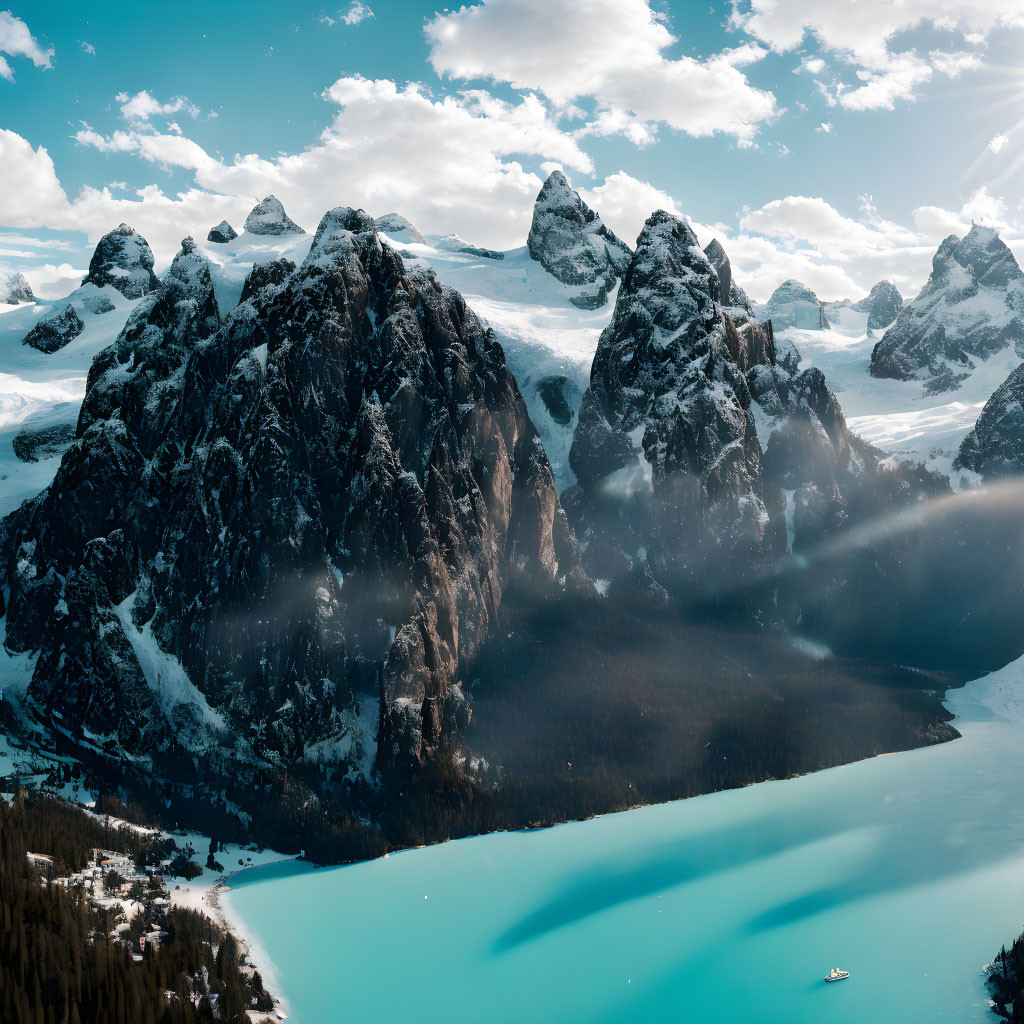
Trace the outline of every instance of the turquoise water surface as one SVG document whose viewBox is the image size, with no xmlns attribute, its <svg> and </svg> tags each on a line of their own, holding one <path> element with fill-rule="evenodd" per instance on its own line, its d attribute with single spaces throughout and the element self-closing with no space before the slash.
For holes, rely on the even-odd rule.
<svg viewBox="0 0 1024 1024">
<path fill-rule="evenodd" d="M 804 776 L 532 832 L 503 833 L 453 842 L 348 867 L 315 869 L 295 861 L 248 870 L 233 878 L 227 906 L 273 964 L 273 976 L 292 1020 L 305 1024 L 340 1021 L 493 1022 L 785 1022 L 791 1024 L 991 1020 L 980 968 L 1024 928 L 1024 659 L 949 696 L 964 739 Z M 833 965 L 852 971 L 850 980 L 828 986 L 821 979 Z"/>
</svg>

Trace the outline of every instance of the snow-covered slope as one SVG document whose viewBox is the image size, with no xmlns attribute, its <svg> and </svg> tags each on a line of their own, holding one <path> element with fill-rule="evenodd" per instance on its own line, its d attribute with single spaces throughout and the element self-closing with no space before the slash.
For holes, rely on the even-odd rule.
<svg viewBox="0 0 1024 1024">
<path fill-rule="evenodd" d="M 442 282 L 459 290 L 469 305 L 501 343 L 534 424 L 543 440 L 560 493 L 576 481 L 567 459 L 582 395 L 589 384 L 590 367 L 600 334 L 612 315 L 613 301 L 596 310 L 579 309 L 573 302 L 577 289 L 560 283 L 530 256 L 525 246 L 504 253 L 501 260 L 440 248 L 430 243 L 409 243 L 382 233 L 401 253 L 407 265 L 432 267 Z"/>
<path fill-rule="evenodd" d="M 877 337 L 867 333 L 868 313 L 849 308 L 841 311 L 830 331 L 787 329 L 777 336 L 780 342 L 793 342 L 801 355 L 800 367 L 816 366 L 823 371 L 829 386 L 841 403 L 850 429 L 878 447 L 899 457 L 919 460 L 938 472 L 949 474 L 959 446 L 976 421 L 988 397 L 1022 360 L 1011 347 L 977 362 L 954 395 L 930 393 L 926 381 L 882 379 L 871 376 L 868 371 Z M 954 486 L 975 480 L 972 473 L 953 473 Z"/>
<path fill-rule="evenodd" d="M 94 356 L 114 340 L 139 300 L 126 299 L 118 290 L 84 283 L 66 298 L 53 302 L 0 307 L 0 516 L 5 515 L 50 484 L 65 447 L 43 444 L 36 453 L 37 462 L 25 462 L 16 455 L 14 441 L 43 430 L 52 433 L 63 426 L 65 435 L 74 428 L 85 391 L 88 371 Z M 67 345 L 50 355 L 22 343 L 25 336 L 41 317 L 53 315 L 70 304 L 83 321 L 83 331 Z M 108 312 L 93 312 L 110 305 Z"/>
</svg>

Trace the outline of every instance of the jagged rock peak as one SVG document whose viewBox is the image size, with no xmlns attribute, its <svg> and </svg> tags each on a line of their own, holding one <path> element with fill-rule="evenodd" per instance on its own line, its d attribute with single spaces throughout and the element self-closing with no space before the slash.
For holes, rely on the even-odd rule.
<svg viewBox="0 0 1024 1024">
<path fill-rule="evenodd" d="M 302 233 L 303 229 L 288 217 L 280 200 L 271 194 L 258 203 L 247 216 L 244 226 L 244 230 L 252 234 L 273 236 L 294 233 Z"/>
<path fill-rule="evenodd" d="M 732 275 L 731 261 L 718 239 L 714 238 L 704 249 L 705 255 L 718 274 L 720 283 L 720 302 L 727 307 L 736 307 L 749 313 L 751 309 L 750 301 L 745 292 L 735 282 Z"/>
<path fill-rule="evenodd" d="M 47 354 L 58 351 L 79 335 L 84 328 L 84 323 L 72 305 L 68 305 L 58 313 L 39 320 L 24 337 L 23 343 Z"/>
<path fill-rule="evenodd" d="M 36 300 L 29 283 L 22 273 L 18 272 L 6 273 L 0 270 L 0 302 L 11 305 L 23 303 L 30 303 Z"/>
<path fill-rule="evenodd" d="M 377 218 L 375 222 L 377 229 L 398 241 L 404 242 L 425 243 L 426 239 L 408 219 L 398 213 L 392 212 Z"/>
<path fill-rule="evenodd" d="M 1012 343 L 1024 355 L 1024 274 L 1013 255 L 994 229 L 975 224 L 963 239 L 951 234 L 941 243 L 933 259 L 931 275 L 919 295 L 904 306 L 873 352 L 870 370 L 874 376 L 902 379 L 931 378 L 933 389 L 955 388 L 964 375 L 949 366 L 958 363 L 966 372 L 973 358 L 985 358 Z"/>
<path fill-rule="evenodd" d="M 689 225 L 665 211 L 657 211 L 646 221 L 617 297 L 613 318 L 599 340 L 588 389 L 582 403 L 569 460 L 583 492 L 574 503 L 578 531 L 595 531 L 594 551 L 615 551 L 619 563 L 649 562 L 656 578 L 667 586 L 680 579 L 699 580 L 712 558 L 723 574 L 765 567 L 777 552 L 778 532 L 770 529 L 760 481 L 760 449 L 749 408 L 750 396 L 742 371 L 733 358 L 743 344 L 732 321 L 719 306 L 720 279 Z M 605 517 L 600 511 L 612 495 L 647 503 L 643 512 Z M 606 575 L 595 563 L 591 571 Z"/>
<path fill-rule="evenodd" d="M 219 224 L 209 230 L 207 241 L 219 244 L 225 244 L 237 238 L 237 233 L 228 221 L 222 220 Z"/>
<path fill-rule="evenodd" d="M 123 223 L 101 238 L 91 259 L 88 273 L 82 283 L 113 287 L 128 299 L 138 299 L 155 289 L 160 282 L 153 271 L 154 259 L 152 251 L 145 238 L 128 225 Z"/>
<path fill-rule="evenodd" d="M 458 295 L 426 272 L 408 271 L 362 211 L 340 208 L 323 216 L 309 258 L 297 269 L 279 260 L 268 280 L 218 324 L 212 287 L 203 300 L 201 258 L 187 240 L 157 292 L 140 302 L 116 342 L 97 356 L 90 373 L 77 435 L 51 486 L 7 523 L 5 557 L 10 649 L 41 651 L 31 697 L 40 714 L 115 739 L 120 748 L 146 754 L 173 740 L 208 757 L 240 757 L 239 763 L 300 763 L 309 745 L 325 740 L 332 751 L 375 740 L 351 733 L 355 702 L 380 702 L 378 762 L 384 767 L 426 757 L 470 715 L 458 675 L 492 628 L 505 589 L 513 583 L 538 594 L 587 585 L 544 451 L 499 345 Z M 139 644 L 157 645 L 174 673 L 173 689 L 147 679 Z M 160 707 L 162 697 L 188 706 Z"/>
<path fill-rule="evenodd" d="M 830 329 L 830 325 L 825 313 L 824 305 L 810 288 L 795 279 L 788 279 L 778 286 L 769 299 L 764 309 L 765 315 L 770 318 L 776 331 L 792 327 L 807 329 Z"/>
<path fill-rule="evenodd" d="M 595 309 L 604 304 L 608 294 L 628 266 L 631 254 L 630 248 L 607 228 L 597 213 L 590 209 L 559 170 L 554 170 L 546 179 L 535 201 L 532 222 L 527 244 L 530 255 L 559 281 L 576 289 L 570 300 L 580 308 Z"/>
<path fill-rule="evenodd" d="M 1024 366 L 1020 366 L 1011 373 L 986 402 L 974 428 L 964 439 L 954 464 L 954 469 L 971 469 L 987 480 L 999 477 L 1024 475 Z"/>
<path fill-rule="evenodd" d="M 884 280 L 876 283 L 871 289 L 869 295 L 852 306 L 855 311 L 868 313 L 867 328 L 871 330 L 882 328 L 892 324 L 904 303 L 903 297 L 892 281 Z"/>
</svg>

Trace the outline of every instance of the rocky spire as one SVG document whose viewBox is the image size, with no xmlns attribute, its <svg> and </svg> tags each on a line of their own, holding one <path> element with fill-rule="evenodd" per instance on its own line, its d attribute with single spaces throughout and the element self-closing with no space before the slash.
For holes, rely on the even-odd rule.
<svg viewBox="0 0 1024 1024">
<path fill-rule="evenodd" d="M 527 244 L 530 255 L 558 280 L 575 290 L 569 301 L 582 308 L 594 309 L 604 304 L 608 294 L 628 265 L 631 253 L 629 247 L 621 241 L 606 227 L 597 213 L 591 210 L 572 187 L 562 172 L 555 169 L 546 179 L 535 202 L 532 222 Z"/>
<path fill-rule="evenodd" d="M 35 302 L 35 297 L 29 283 L 21 272 L 5 273 L 0 270 L 0 302 L 7 304 L 17 304 Z"/>
<path fill-rule="evenodd" d="M 138 299 L 155 289 L 159 282 L 153 270 L 154 260 L 152 251 L 147 241 L 129 225 L 122 223 L 115 229 L 103 236 L 97 245 L 90 262 L 88 274 L 82 283 L 113 287 L 128 299 Z"/>
<path fill-rule="evenodd" d="M 288 217 L 280 200 L 272 195 L 265 198 L 254 207 L 247 217 L 243 229 L 251 234 L 276 236 L 292 233 L 302 233 L 302 229 Z"/>
<path fill-rule="evenodd" d="M 888 280 L 883 280 L 875 284 L 867 297 L 851 306 L 855 311 L 868 313 L 867 328 L 872 331 L 884 328 L 892 324 L 903 305 L 903 298 L 895 284 Z"/>
</svg>

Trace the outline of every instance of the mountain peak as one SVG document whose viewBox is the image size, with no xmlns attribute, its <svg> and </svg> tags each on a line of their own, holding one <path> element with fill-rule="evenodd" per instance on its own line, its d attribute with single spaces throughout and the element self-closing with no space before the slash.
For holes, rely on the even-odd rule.
<svg viewBox="0 0 1024 1024">
<path fill-rule="evenodd" d="M 873 376 L 901 379 L 933 378 L 933 387 L 956 388 L 964 375 L 951 372 L 949 363 L 960 363 L 967 371 L 973 358 L 984 358 L 1012 344 L 1024 349 L 1024 275 L 1012 252 L 993 228 L 974 224 L 963 239 L 951 234 L 940 244 L 933 258 L 931 275 L 918 296 L 903 307 L 872 353 L 870 371 Z"/>
<path fill-rule="evenodd" d="M 765 315 L 772 320 L 774 328 L 778 330 L 794 327 L 805 329 L 830 329 L 830 325 L 825 315 L 823 304 L 810 288 L 796 279 L 788 279 L 776 288 L 765 307 Z"/>
<path fill-rule="evenodd" d="M 386 234 L 399 241 L 418 243 L 423 244 L 426 240 L 419 230 L 405 217 L 395 212 L 391 212 L 377 218 L 375 222 L 377 230 Z"/>
<path fill-rule="evenodd" d="M 577 307 L 594 310 L 604 304 L 608 293 L 629 264 L 631 250 L 606 227 L 598 214 L 589 208 L 561 171 L 555 170 L 549 174 L 536 198 L 527 246 L 531 257 L 562 283 L 577 290 L 569 299 Z"/>
<path fill-rule="evenodd" d="M 16 272 L 7 273 L 0 271 L 0 303 L 13 305 L 21 303 L 30 303 L 35 301 L 35 297 L 27 280 L 22 273 Z"/>
<path fill-rule="evenodd" d="M 281 201 L 274 196 L 270 195 L 261 200 L 250 212 L 245 221 L 244 230 L 252 234 L 261 235 L 280 235 L 292 233 L 302 233 L 303 229 L 288 217 Z"/>
<path fill-rule="evenodd" d="M 121 223 L 118 227 L 104 235 L 98 243 L 90 262 L 88 273 L 82 284 L 92 283 L 100 287 L 109 285 L 129 299 L 137 299 L 156 288 L 159 282 L 153 270 L 154 258 L 151 248 L 145 238 L 126 223 Z"/>
<path fill-rule="evenodd" d="M 207 241 L 219 244 L 225 244 L 237 238 L 237 233 L 232 226 L 227 220 L 222 220 L 219 224 L 211 228 L 207 236 Z"/>
</svg>

